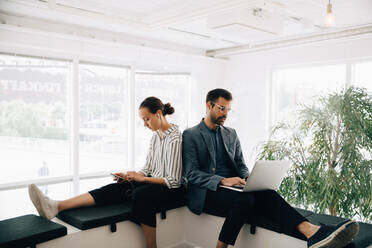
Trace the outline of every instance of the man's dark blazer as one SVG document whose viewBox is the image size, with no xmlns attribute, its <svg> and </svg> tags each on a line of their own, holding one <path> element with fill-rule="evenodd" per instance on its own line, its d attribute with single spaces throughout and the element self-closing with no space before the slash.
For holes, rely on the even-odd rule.
<svg viewBox="0 0 372 248">
<path fill-rule="evenodd" d="M 213 147 L 213 141 L 206 126 L 202 121 L 201 123 L 191 128 L 187 129 L 183 132 L 182 148 L 183 172 L 183 181 L 187 187 L 187 204 L 190 210 L 196 214 L 201 214 L 203 209 L 207 190 L 216 191 L 219 184 L 223 177 L 215 174 L 216 167 L 215 154 Z M 224 146 L 228 156 L 229 161 L 228 166 L 232 166 L 238 177 L 245 178 L 249 177 L 249 172 L 244 160 L 239 140 L 235 130 L 221 125 L 220 130 Z"/>
</svg>

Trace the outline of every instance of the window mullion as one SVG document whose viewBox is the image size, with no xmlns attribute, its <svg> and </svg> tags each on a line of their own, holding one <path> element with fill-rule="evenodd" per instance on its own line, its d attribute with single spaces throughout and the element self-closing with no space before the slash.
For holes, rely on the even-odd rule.
<svg viewBox="0 0 372 248">
<path fill-rule="evenodd" d="M 277 118 L 277 111 L 278 111 L 276 103 L 277 99 L 277 90 L 278 86 L 277 77 L 277 71 L 275 70 L 271 72 L 271 81 L 270 88 L 268 91 L 269 96 L 270 100 L 269 105 L 269 114 L 270 118 L 268 121 L 269 123 L 268 128 L 269 126 L 268 134 L 267 138 L 268 137 L 270 136 L 270 131 L 275 123 L 278 121 Z"/>
<path fill-rule="evenodd" d="M 128 101 L 127 107 L 128 105 L 128 128 L 127 132 L 128 142 L 128 160 L 127 160 L 129 167 L 130 168 L 134 170 L 135 168 L 135 110 L 135 81 L 136 69 L 134 65 L 133 64 L 130 68 L 130 78 L 128 88 L 128 93 L 127 97 Z"/>
<path fill-rule="evenodd" d="M 274 86 L 276 81 L 275 76 L 275 72 L 271 69 L 267 71 L 268 76 L 266 79 L 266 85 L 265 83 L 266 89 L 266 102 L 265 100 L 266 106 L 266 112 L 265 131 L 266 139 L 270 139 L 270 131 L 274 123 L 275 118 L 274 115 L 274 101 L 275 103 L 274 95 Z"/>
<path fill-rule="evenodd" d="M 186 128 L 190 127 L 191 117 L 191 107 L 192 109 L 191 102 L 191 88 L 192 80 L 191 82 L 191 77 L 190 75 L 187 79 L 186 92 L 186 103 L 187 119 L 186 124 L 187 122 Z M 180 124 L 181 123 L 177 124 L 180 125 Z"/>
<path fill-rule="evenodd" d="M 71 146 L 70 144 L 71 151 L 70 151 L 72 170 L 73 168 L 73 194 L 78 196 L 79 192 L 79 61 L 76 57 L 73 60 L 73 73 L 72 84 L 70 92 L 71 105 Z"/>
<path fill-rule="evenodd" d="M 345 89 L 348 89 L 351 85 L 352 87 L 353 81 L 354 83 L 353 71 L 354 71 L 352 67 L 352 65 L 350 61 L 349 60 L 346 64 L 346 72 L 345 85 Z"/>
</svg>

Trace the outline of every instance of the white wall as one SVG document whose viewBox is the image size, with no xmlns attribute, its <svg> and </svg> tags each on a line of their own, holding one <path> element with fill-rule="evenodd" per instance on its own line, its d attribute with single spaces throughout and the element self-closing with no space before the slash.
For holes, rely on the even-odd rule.
<svg viewBox="0 0 372 248">
<path fill-rule="evenodd" d="M 266 140 L 269 128 L 268 124 L 269 120 L 268 107 L 270 100 L 269 94 L 271 87 L 271 72 L 272 68 L 282 66 L 292 66 L 302 64 L 308 64 L 322 62 L 344 61 L 346 60 L 372 57 L 372 37 L 365 37 L 360 39 L 348 40 L 341 40 L 298 47 L 294 47 L 276 50 L 231 56 L 231 61 L 228 65 L 225 81 L 228 82 L 232 91 L 234 98 L 233 108 L 237 110 L 236 117 L 232 124 L 236 128 L 241 141 L 245 157 L 249 167 L 253 166 L 253 162 L 257 153 L 253 150 L 259 143 Z"/>
</svg>

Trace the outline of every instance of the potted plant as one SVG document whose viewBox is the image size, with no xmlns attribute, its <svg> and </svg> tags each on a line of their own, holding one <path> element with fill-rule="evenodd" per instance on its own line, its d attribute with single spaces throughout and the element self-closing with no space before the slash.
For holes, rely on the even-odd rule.
<svg viewBox="0 0 372 248">
<path fill-rule="evenodd" d="M 363 221 L 372 221 L 372 97 L 365 89 L 351 87 L 344 91 L 333 93 L 327 96 L 320 96 L 314 104 L 310 106 L 303 105 L 296 114 L 296 121 L 291 123 L 279 123 L 275 125 L 271 133 L 270 140 L 260 145 L 258 159 L 269 160 L 280 160 L 284 159 L 292 161 L 292 165 L 282 183 L 279 191 L 286 200 L 295 205 L 320 213 L 326 213 L 350 218 L 357 216 Z"/>
</svg>

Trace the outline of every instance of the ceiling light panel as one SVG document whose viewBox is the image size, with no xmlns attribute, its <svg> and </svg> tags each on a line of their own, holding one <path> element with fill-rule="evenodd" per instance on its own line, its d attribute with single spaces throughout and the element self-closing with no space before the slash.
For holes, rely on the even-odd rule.
<svg viewBox="0 0 372 248">
<path fill-rule="evenodd" d="M 245 33 L 252 32 L 253 37 L 259 35 L 261 33 L 267 37 L 269 35 L 278 35 L 282 34 L 283 30 L 282 22 L 281 17 L 271 14 L 267 14 L 264 10 L 255 8 L 246 9 L 208 17 L 207 22 L 208 27 L 217 30 L 226 30 L 230 28 L 237 30 L 239 32 L 245 29 Z"/>
</svg>

